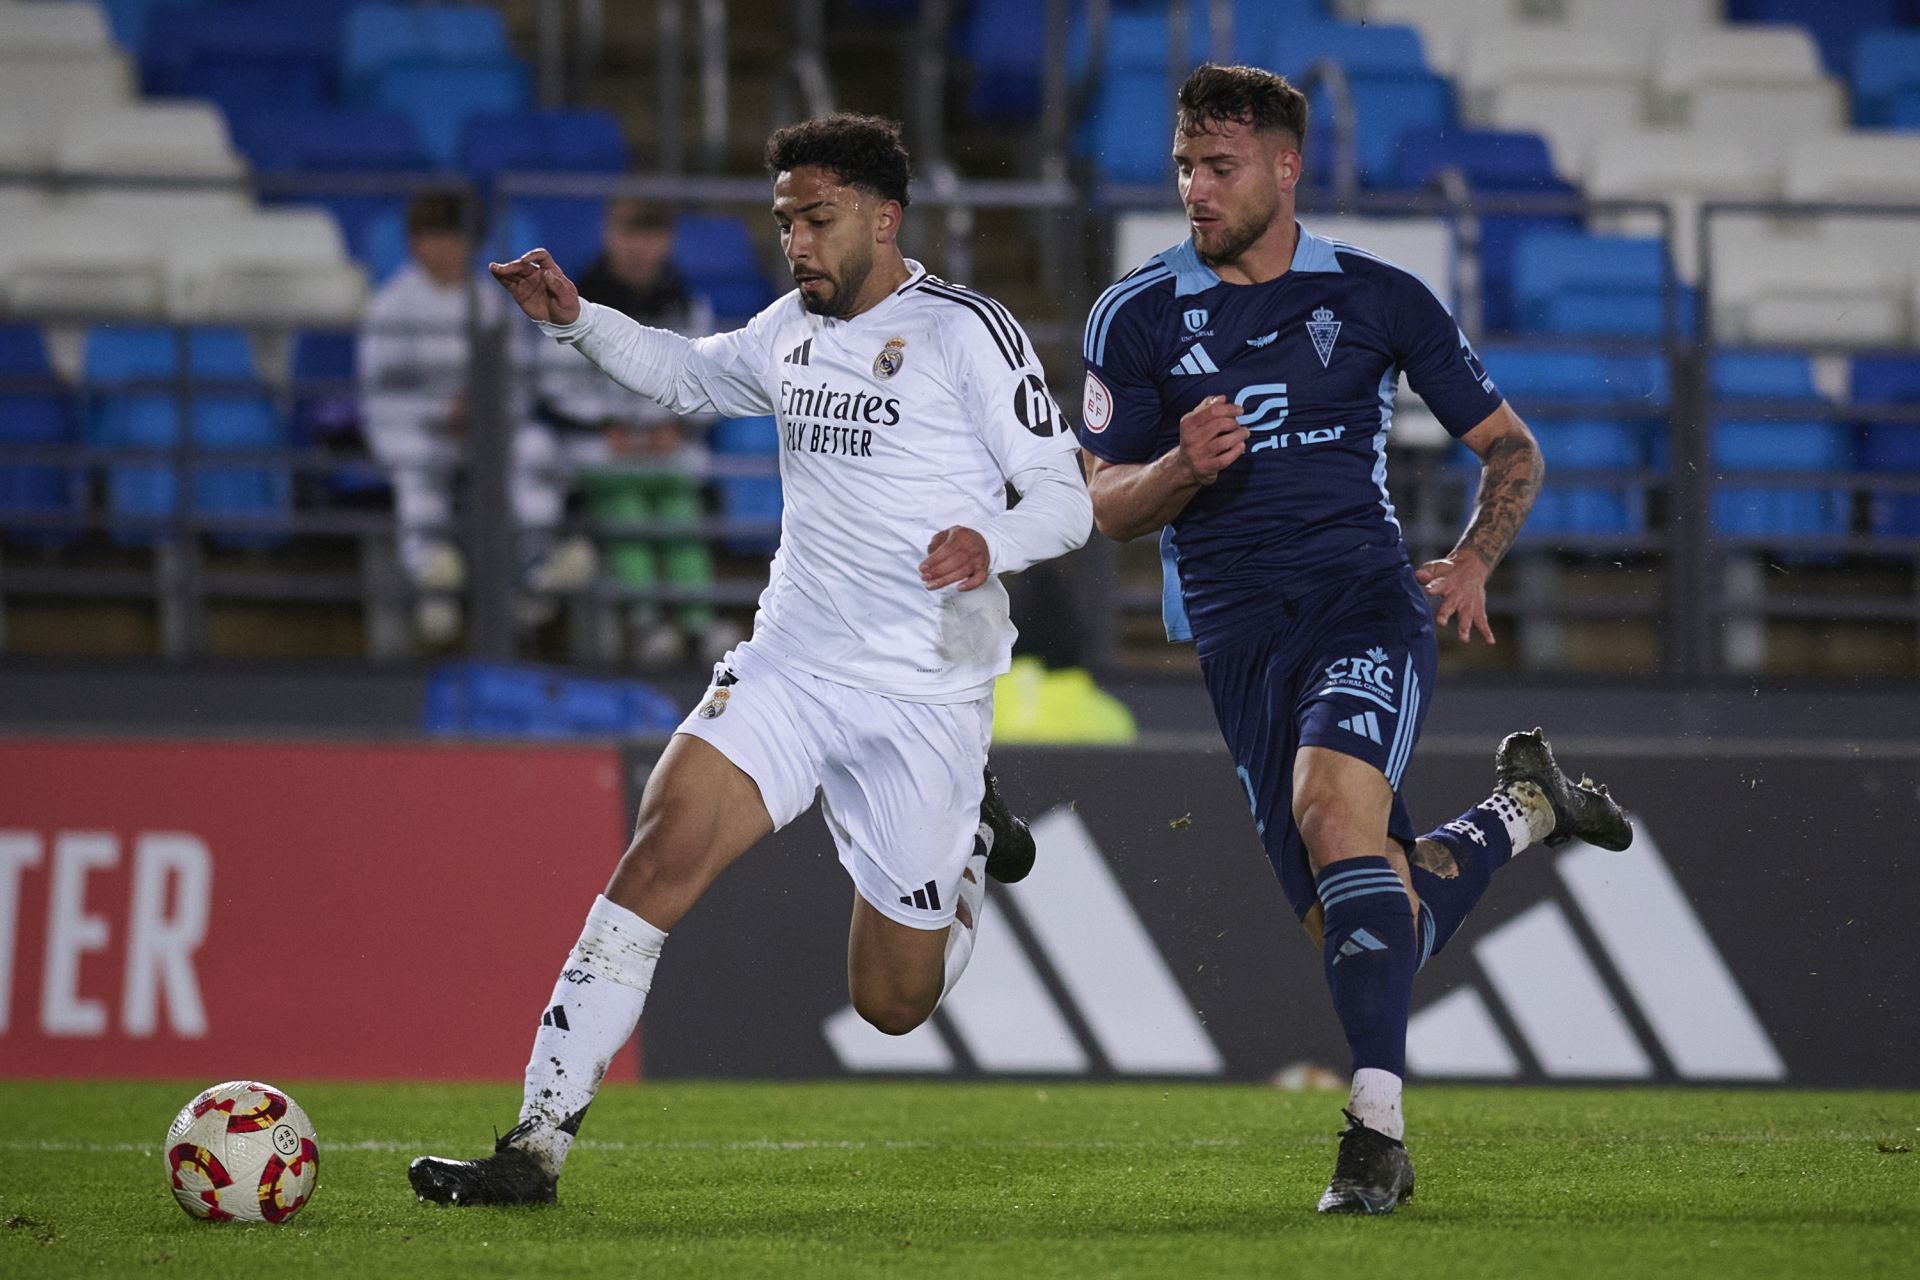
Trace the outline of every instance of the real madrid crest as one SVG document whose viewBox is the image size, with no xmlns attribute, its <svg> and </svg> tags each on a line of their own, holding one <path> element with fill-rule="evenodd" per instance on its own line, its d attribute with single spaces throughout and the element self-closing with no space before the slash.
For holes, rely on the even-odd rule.
<svg viewBox="0 0 1920 1280">
<path fill-rule="evenodd" d="M 873 362 L 872 371 L 875 377 L 882 379 L 889 379 L 898 373 L 904 364 L 904 348 L 907 342 L 904 338 L 896 336 L 888 340 Z"/>
<path fill-rule="evenodd" d="M 697 714 L 700 718 L 711 720 L 719 717 L 727 708 L 731 692 L 725 688 L 718 688 L 713 693 L 709 700 L 698 709 Z"/>
</svg>

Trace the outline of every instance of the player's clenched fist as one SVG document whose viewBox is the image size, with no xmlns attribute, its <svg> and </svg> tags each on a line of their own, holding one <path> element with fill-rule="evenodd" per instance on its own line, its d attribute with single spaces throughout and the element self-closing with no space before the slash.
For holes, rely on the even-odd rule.
<svg viewBox="0 0 1920 1280">
<path fill-rule="evenodd" d="M 1220 473 L 1244 454 L 1249 433 L 1238 421 L 1240 407 L 1221 396 L 1210 396 L 1183 416 L 1180 422 L 1179 454 L 1198 482 L 1204 485 L 1214 483 Z"/>
<path fill-rule="evenodd" d="M 534 320 L 561 325 L 572 324 L 580 316 L 580 301 L 577 289 L 544 248 L 536 248 L 512 262 L 504 264 L 490 263 L 489 269 L 494 278 L 505 287 L 525 313 Z"/>
</svg>

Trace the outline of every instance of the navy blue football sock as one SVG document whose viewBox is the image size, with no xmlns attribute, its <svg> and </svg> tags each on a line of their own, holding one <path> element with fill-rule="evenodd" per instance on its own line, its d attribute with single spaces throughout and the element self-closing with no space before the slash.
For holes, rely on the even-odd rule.
<svg viewBox="0 0 1920 1280">
<path fill-rule="evenodd" d="M 1412 885 L 1422 905 L 1419 963 L 1423 965 L 1432 954 L 1437 954 L 1456 933 L 1488 887 L 1494 872 L 1509 861 L 1513 853 L 1513 838 L 1501 815 L 1482 804 L 1419 839 L 1439 846 L 1451 860 L 1453 875 L 1445 875 L 1423 865 L 1418 849 L 1410 860 Z"/>
<path fill-rule="evenodd" d="M 1324 913 L 1323 965 L 1334 1005 L 1352 1051 L 1354 1071 L 1373 1068 L 1404 1076 L 1405 1045 L 1417 951 L 1414 923 L 1404 886 L 1385 857 L 1359 857 L 1334 863 L 1317 876 L 1317 891 Z"/>
</svg>

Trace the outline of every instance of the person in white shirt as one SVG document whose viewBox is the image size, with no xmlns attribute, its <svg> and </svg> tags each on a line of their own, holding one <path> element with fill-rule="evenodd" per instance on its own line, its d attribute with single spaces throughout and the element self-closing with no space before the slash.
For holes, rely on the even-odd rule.
<svg viewBox="0 0 1920 1280">
<path fill-rule="evenodd" d="M 646 784 L 633 839 L 565 964 L 536 1037 L 519 1122 L 484 1160 L 415 1159 L 409 1179 L 420 1198 L 454 1204 L 551 1202 L 569 1144 L 612 1056 L 634 1031 L 666 936 L 725 866 L 822 797 L 822 811 L 855 887 L 848 967 L 853 1006 L 878 1030 L 899 1036 L 922 1024 L 959 977 L 971 954 L 988 878 L 1017 881 L 1032 867 L 1032 837 L 1006 813 L 985 773 L 994 678 L 1008 669 L 1013 636 L 1000 576 L 1083 545 L 1093 517 L 1074 441 L 1024 332 L 999 303 L 931 276 L 897 247 L 911 169 L 895 123 L 843 113 L 777 130 L 766 150 L 783 250 L 798 287 L 736 331 L 690 341 L 584 301 L 543 249 L 491 270 L 528 314 L 619 382 L 680 414 L 777 415 L 785 505 L 781 540 L 750 636 L 719 664 L 705 700 L 681 725 Z"/>
<path fill-rule="evenodd" d="M 460 630 L 460 611 L 452 594 L 464 586 L 465 566 L 454 532 L 454 494 L 471 417 L 466 401 L 471 318 L 484 326 L 498 323 L 503 309 L 498 293 L 474 280 L 472 263 L 478 240 L 462 195 L 427 191 L 412 199 L 407 215 L 409 261 L 370 299 L 358 339 L 357 364 L 367 438 L 374 454 L 388 470 L 393 488 L 402 567 L 421 595 L 416 612 L 417 629 L 430 645 L 451 642 Z M 567 484 L 553 432 L 532 418 L 529 396 L 519 389 L 504 409 L 514 435 L 509 490 L 515 522 L 522 531 L 529 586 L 556 591 L 582 585 L 592 572 L 590 546 L 581 542 L 554 544 L 553 532 L 562 517 Z"/>
</svg>

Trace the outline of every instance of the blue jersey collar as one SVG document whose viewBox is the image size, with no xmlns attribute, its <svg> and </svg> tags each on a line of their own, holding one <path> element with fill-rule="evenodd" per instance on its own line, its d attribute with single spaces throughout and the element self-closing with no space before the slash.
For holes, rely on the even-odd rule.
<svg viewBox="0 0 1920 1280">
<path fill-rule="evenodd" d="M 1156 256 L 1174 273 L 1176 298 L 1202 293 L 1222 283 L 1217 273 L 1200 259 L 1190 238 Z M 1296 222 L 1297 237 L 1296 250 L 1290 264 L 1290 272 L 1340 272 L 1341 268 L 1330 240 L 1312 234 Z"/>
</svg>

